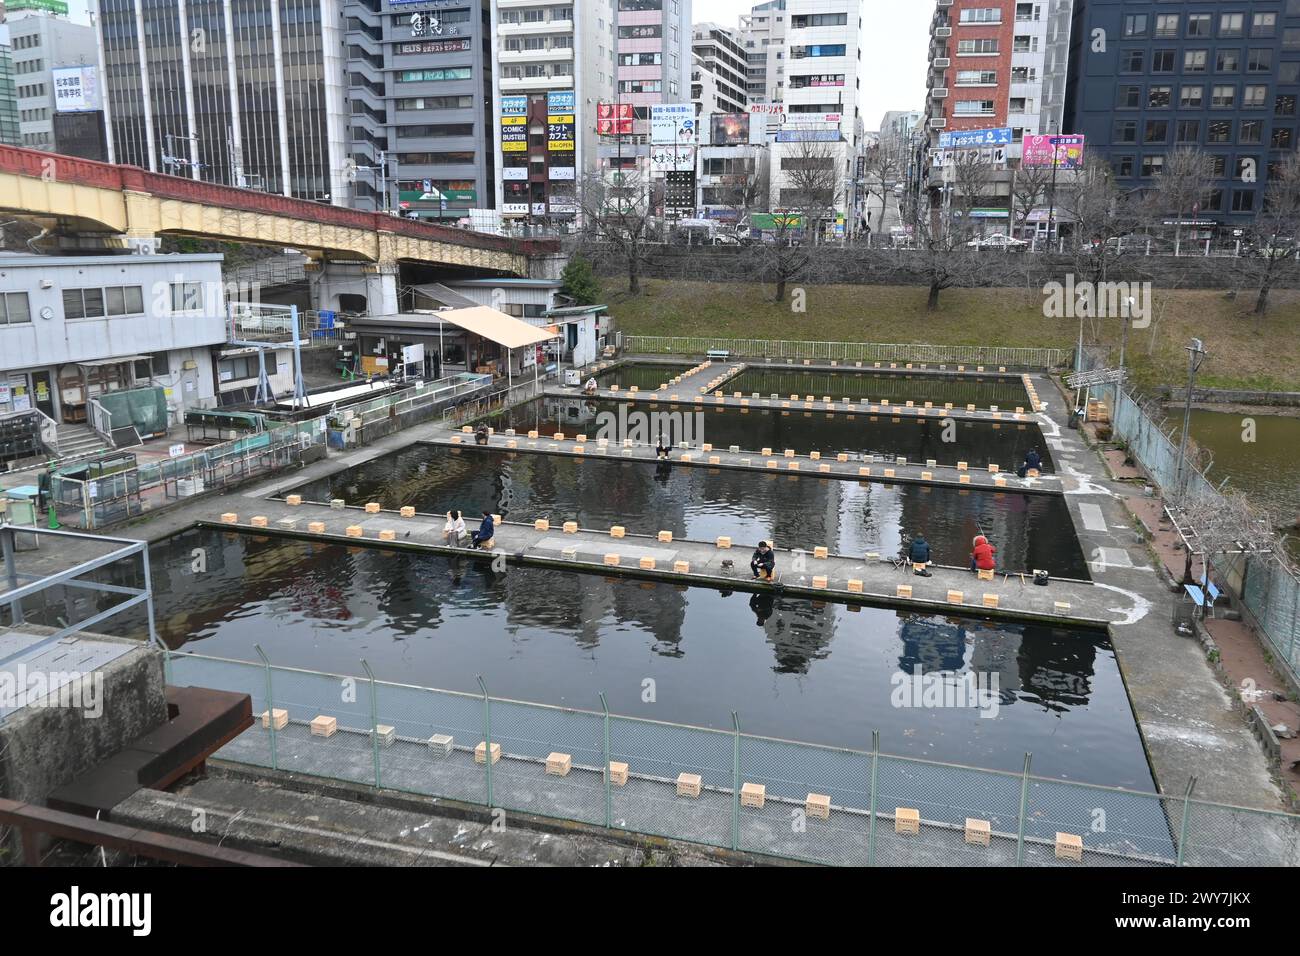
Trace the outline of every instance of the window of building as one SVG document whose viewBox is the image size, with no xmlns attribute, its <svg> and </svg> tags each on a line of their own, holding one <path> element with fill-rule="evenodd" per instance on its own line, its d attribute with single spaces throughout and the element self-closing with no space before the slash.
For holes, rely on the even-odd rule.
<svg viewBox="0 0 1300 956">
<path fill-rule="evenodd" d="M 964 70 L 956 72 L 956 86 L 966 86 L 997 85 L 997 75 L 995 71 Z"/>
<path fill-rule="evenodd" d="M 104 290 L 108 316 L 141 315 L 145 312 L 141 286 L 127 286 L 123 287 L 109 287 Z"/>
<path fill-rule="evenodd" d="M 1158 86 L 1151 86 L 1148 91 L 1148 98 L 1147 107 L 1153 109 L 1165 109 L 1171 107 L 1172 93 L 1172 88 L 1169 86 L 1160 85 Z"/>
<path fill-rule="evenodd" d="M 1243 35 L 1244 25 L 1244 14 L 1240 13 L 1225 13 L 1220 15 L 1219 32 L 1219 37 L 1239 37 Z"/>
<path fill-rule="evenodd" d="M 1255 194 L 1254 190 L 1234 190 L 1232 196 L 1232 212 L 1251 212 L 1254 208 L 1254 200 Z"/>
<path fill-rule="evenodd" d="M 31 319 L 29 299 L 27 292 L 9 292 L 0 294 L 0 325 L 12 325 L 30 323 Z"/>
<path fill-rule="evenodd" d="M 1168 139 L 1168 133 L 1169 123 L 1165 120 L 1150 120 L 1145 123 L 1144 139 L 1144 143 L 1151 144 L 1166 143 Z"/>
<path fill-rule="evenodd" d="M 1142 38 L 1147 36 L 1149 18 L 1147 14 L 1131 14 L 1124 17 L 1123 36 L 1126 38 Z"/>
<path fill-rule="evenodd" d="M 1217 85 L 1212 87 L 1211 108 L 1234 108 L 1236 101 L 1236 87 L 1232 85 Z"/>
<path fill-rule="evenodd" d="M 1216 72 L 1221 73 L 1235 73 L 1239 71 L 1240 65 L 1240 50 L 1229 49 L 1227 50 L 1218 50 L 1216 56 Z"/>
<path fill-rule="evenodd" d="M 1186 37 L 1190 38 L 1203 37 L 1207 37 L 1211 35 L 1211 18 L 1210 14 L 1188 14 Z"/>
<path fill-rule="evenodd" d="M 1271 147 L 1275 149 L 1290 149 L 1294 147 L 1294 129 L 1287 127 L 1274 127 L 1271 136 Z"/>
<path fill-rule="evenodd" d="M 963 24 L 978 23 L 996 24 L 1001 22 L 1001 10 L 996 7 L 986 7 L 984 8 L 973 8 L 963 9 L 960 13 L 959 22 Z"/>
<path fill-rule="evenodd" d="M 1141 105 L 1142 90 L 1140 86 L 1126 85 L 1118 86 L 1118 97 L 1117 108 L 1124 109 L 1138 109 Z"/>
<path fill-rule="evenodd" d="M 1244 120 L 1240 123 L 1238 135 L 1238 142 L 1244 144 L 1262 144 L 1263 138 L 1264 122 L 1260 120 Z"/>
<path fill-rule="evenodd" d="M 1114 143 L 1119 144 L 1129 144 L 1137 142 L 1137 132 L 1138 126 L 1137 121 L 1127 120 L 1117 121 L 1113 124 L 1113 131 L 1112 138 Z"/>
<path fill-rule="evenodd" d="M 1277 79 L 1280 84 L 1293 84 L 1300 83 L 1300 61 L 1284 61 L 1278 65 Z"/>
<path fill-rule="evenodd" d="M 985 38 L 983 39 L 966 39 L 958 41 L 957 51 L 958 55 L 996 55 L 999 50 L 997 38 Z"/>
<path fill-rule="evenodd" d="M 1191 85 L 1187 86 L 1182 86 L 1180 92 L 1180 107 L 1185 109 L 1192 108 L 1199 108 L 1203 106 L 1204 87 L 1199 85 Z"/>
<path fill-rule="evenodd" d="M 1275 36 L 1277 20 L 1277 14 L 1272 12 L 1266 13 L 1255 13 L 1252 18 L 1251 37 L 1265 38 Z"/>
<path fill-rule="evenodd" d="M 1224 178 L 1226 174 L 1226 156 L 1221 154 L 1211 154 L 1209 158 L 1209 171 L 1211 178 Z"/>
<path fill-rule="evenodd" d="M 165 378 L 170 375 L 168 352 L 158 352 L 134 362 L 134 368 L 135 376 L 138 381 L 147 381 L 153 378 Z"/>
<path fill-rule="evenodd" d="M 1121 55 L 1120 73 L 1129 74 L 1140 74 L 1144 72 L 1144 65 L 1145 59 L 1143 50 L 1126 50 Z"/>
<path fill-rule="evenodd" d="M 1144 177 L 1150 177 L 1156 175 L 1163 170 L 1164 160 L 1164 155 L 1143 155 L 1142 160 L 1141 175 Z"/>
<path fill-rule="evenodd" d="M 1176 142 L 1180 144 L 1199 143 L 1200 124 L 1200 120 L 1179 120 L 1176 129 Z"/>
<path fill-rule="evenodd" d="M 198 282 L 171 283 L 171 312 L 197 311 L 203 307 L 202 284 Z"/>
<path fill-rule="evenodd" d="M 1280 116 L 1292 116 L 1296 115 L 1296 106 L 1297 98 L 1295 94 L 1278 94 L 1275 99 L 1275 107 L 1274 114 Z"/>
<path fill-rule="evenodd" d="M 70 320 L 88 318 L 101 318 L 105 317 L 104 293 L 102 289 L 65 289 L 62 294 L 65 319 Z"/>
<path fill-rule="evenodd" d="M 1117 177 L 1128 178 L 1133 176 L 1134 166 L 1134 158 L 1130 155 L 1116 157 L 1113 166 Z"/>
<path fill-rule="evenodd" d="M 1208 50 L 1188 50 L 1184 52 L 1184 63 L 1183 67 L 1184 73 L 1202 73 L 1206 71 L 1208 59 Z"/>
<path fill-rule="evenodd" d="M 1273 61 L 1273 49 L 1263 48 L 1265 49 L 1252 49 L 1248 51 L 1247 72 L 1254 73 L 1272 73 Z"/>
<path fill-rule="evenodd" d="M 1215 120 L 1209 122 L 1207 128 L 1207 142 L 1212 143 L 1228 143 L 1232 142 L 1233 121 L 1229 120 Z"/>
<path fill-rule="evenodd" d="M 1243 90 L 1242 107 L 1248 109 L 1261 109 L 1266 106 L 1268 90 L 1267 85 L 1246 85 Z"/>
<path fill-rule="evenodd" d="M 1178 37 L 1180 15 L 1176 14 L 1162 14 L 1156 16 L 1154 36 L 1159 38 Z"/>
<path fill-rule="evenodd" d="M 259 378 L 259 367 L 256 356 L 236 356 L 220 359 L 218 363 L 218 379 L 222 383 Z"/>
</svg>

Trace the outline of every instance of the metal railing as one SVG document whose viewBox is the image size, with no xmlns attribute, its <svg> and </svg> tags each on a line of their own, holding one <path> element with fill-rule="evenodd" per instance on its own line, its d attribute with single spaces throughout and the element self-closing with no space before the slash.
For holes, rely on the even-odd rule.
<svg viewBox="0 0 1300 956">
<path fill-rule="evenodd" d="M 1235 593 L 1293 682 L 1300 682 L 1300 576 L 1273 555 L 1226 554 L 1213 556 L 1224 583 Z M 1167 495 L 1178 486 L 1179 447 L 1127 392 L 1109 387 L 1108 391 L 1115 395 L 1112 425 L 1114 434 L 1125 442 L 1128 452 Z M 1183 492 L 1192 498 L 1214 501 L 1222 499 L 1221 492 L 1188 461 L 1182 472 Z"/>
<path fill-rule="evenodd" d="M 87 402 L 88 414 L 87 421 L 91 428 L 111 447 L 115 445 L 113 437 L 111 412 L 96 399 L 92 398 Z"/>
<path fill-rule="evenodd" d="M 1085 864 L 1116 866 L 1300 865 L 1300 816 L 1194 800 L 1192 786 L 1177 797 L 1033 776 L 1029 754 L 1020 773 L 975 768 L 883 753 L 878 733 L 869 752 L 744 734 L 734 713 L 730 732 L 611 714 L 601 694 L 599 710 L 572 709 L 492 697 L 480 677 L 481 694 L 468 694 L 377 680 L 364 660 L 362 678 L 275 666 L 258 647 L 261 664 L 171 651 L 167 658 L 168 681 L 251 694 L 255 716 L 284 712 L 257 724 L 218 752 L 219 758 L 280 771 L 294 772 L 764 855 L 831 865 L 1057 866 L 1056 835 L 1065 832 L 1082 837 Z M 989 823 L 988 845 L 966 842 L 968 819 Z M 319 715 L 336 719 L 337 731 L 328 739 L 311 734 L 310 722 Z M 919 811 L 917 832 L 904 835 L 900 807 Z"/>
<path fill-rule="evenodd" d="M 835 361 L 899 361 L 944 364 L 963 364 L 975 366 L 1054 369 L 1068 365 L 1072 357 L 1072 350 L 1052 348 L 1026 348 L 987 346 L 941 346 L 937 345 L 831 342 L 667 336 L 625 335 L 623 339 L 625 352 L 636 354 L 664 354 L 701 356 L 710 351 L 725 350 L 735 357 Z"/>
<path fill-rule="evenodd" d="M 548 382 L 558 377 L 558 371 L 551 371 L 535 380 L 530 379 L 522 383 L 481 396 L 473 401 L 460 404 L 447 409 L 443 412 L 443 421 L 450 425 L 459 425 L 541 397 Z"/>
</svg>

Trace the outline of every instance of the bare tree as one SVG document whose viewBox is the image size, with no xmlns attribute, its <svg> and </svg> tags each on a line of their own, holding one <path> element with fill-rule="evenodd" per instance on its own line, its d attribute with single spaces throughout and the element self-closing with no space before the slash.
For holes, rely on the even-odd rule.
<svg viewBox="0 0 1300 956">
<path fill-rule="evenodd" d="M 1270 293 L 1280 274 L 1291 265 L 1298 251 L 1294 242 L 1300 227 L 1300 156 L 1293 152 L 1270 169 L 1263 207 L 1255 226 L 1256 248 L 1238 260 L 1240 268 L 1256 284 L 1257 293 L 1254 311 L 1257 321 L 1267 312 Z M 1239 175 L 1248 175 L 1244 168 Z"/>
<path fill-rule="evenodd" d="M 972 211 L 981 204 L 992 184 L 992 166 L 980 160 L 976 151 L 961 151 L 955 163 L 944 168 L 943 189 L 945 200 L 932 207 L 929 214 L 917 221 L 915 241 L 920 270 L 928 285 L 927 311 L 937 311 L 941 292 L 947 288 L 983 284 L 992 279 L 991 273 L 1003 271 L 1006 256 L 996 254 L 982 255 L 968 244 L 974 235 Z"/>
<path fill-rule="evenodd" d="M 1188 584 L 1192 581 L 1191 566 L 1193 553 L 1202 555 L 1207 579 L 1211 572 L 1215 558 L 1230 554 L 1252 554 L 1273 555 L 1286 566 L 1290 564 L 1277 529 L 1280 525 L 1278 518 L 1237 490 L 1222 494 L 1204 493 L 1187 495 L 1172 511 L 1187 545 L 1184 579 Z"/>
<path fill-rule="evenodd" d="M 783 184 L 780 189 L 779 205 L 784 210 L 801 214 L 805 224 L 805 237 L 817 242 L 820 224 L 834 211 L 842 195 L 843 180 L 839 166 L 839 152 L 830 143 L 800 140 L 789 149 L 782 151 L 779 160 Z"/>
<path fill-rule="evenodd" d="M 1121 193 L 1115 183 L 1110 164 L 1099 155 L 1090 154 L 1082 168 L 1070 174 L 1063 184 L 1058 181 L 1057 200 L 1064 216 L 1073 220 L 1077 242 L 1074 249 L 1077 264 L 1076 271 L 1083 275 L 1089 275 L 1094 282 L 1105 281 L 1111 261 L 1120 255 L 1122 240 L 1143 222 L 1143 214 L 1138 202 L 1129 195 Z"/>
<path fill-rule="evenodd" d="M 1211 157 L 1198 148 L 1178 148 L 1166 154 L 1162 168 L 1155 175 L 1152 188 L 1146 195 L 1149 225 L 1156 226 L 1163 224 L 1167 216 L 1171 216 L 1175 224 L 1175 254 L 1180 253 L 1184 217 L 1197 214 L 1211 194 L 1213 178 Z"/>
<path fill-rule="evenodd" d="M 767 273 L 775 284 L 774 302 L 780 303 L 785 301 L 788 282 L 800 278 L 812 259 L 807 247 L 801 243 L 800 236 L 805 233 L 806 219 L 797 211 L 778 211 L 771 213 L 772 228 L 770 238 L 762 242 L 756 247 L 761 271 Z"/>
<path fill-rule="evenodd" d="M 1023 230 L 1032 212 L 1045 202 L 1051 183 L 1051 172 L 1049 168 L 1037 166 L 1026 167 L 1022 165 L 1014 171 L 1011 190 L 1011 212 L 1014 234 L 1017 234 Z"/>
<path fill-rule="evenodd" d="M 880 201 L 880 217 L 877 223 L 877 232 L 884 230 L 888 207 L 894 184 L 900 180 L 905 170 L 905 158 L 894 141 L 887 139 L 868 149 L 864 158 L 864 188 L 869 197 L 878 197 Z"/>
<path fill-rule="evenodd" d="M 641 290 L 640 280 L 642 268 L 649 254 L 649 244 L 654 224 L 654 204 L 650 183 L 638 168 L 597 172 L 584 178 L 578 199 L 586 238 L 603 241 L 624 262 L 628 278 L 628 293 L 639 294 Z"/>
</svg>

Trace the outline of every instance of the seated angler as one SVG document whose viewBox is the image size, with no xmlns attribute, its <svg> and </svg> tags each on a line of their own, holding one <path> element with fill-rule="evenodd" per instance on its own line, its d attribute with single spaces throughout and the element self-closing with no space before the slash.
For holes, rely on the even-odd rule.
<svg viewBox="0 0 1300 956">
<path fill-rule="evenodd" d="M 751 559 L 751 568 L 754 578 L 769 581 L 774 579 L 775 557 L 774 552 L 766 541 L 760 541 Z"/>
<path fill-rule="evenodd" d="M 1042 463 L 1038 450 L 1036 448 L 1033 448 L 1026 454 L 1025 459 L 1017 473 L 1020 478 L 1026 477 L 1030 470 L 1041 471 Z"/>
<path fill-rule="evenodd" d="M 970 571 L 993 571 L 996 567 L 995 554 L 996 548 L 992 546 L 984 535 L 977 535 L 973 541 Z"/>
<path fill-rule="evenodd" d="M 917 534 L 911 543 L 908 554 L 909 560 L 913 564 L 914 574 L 921 576 L 932 576 L 927 567 L 931 560 L 931 550 L 929 544 L 921 534 Z"/>
<path fill-rule="evenodd" d="M 494 539 L 495 529 L 493 516 L 490 511 L 485 510 L 482 512 L 483 518 L 479 530 L 473 533 L 471 537 L 473 547 L 477 549 Z"/>
</svg>

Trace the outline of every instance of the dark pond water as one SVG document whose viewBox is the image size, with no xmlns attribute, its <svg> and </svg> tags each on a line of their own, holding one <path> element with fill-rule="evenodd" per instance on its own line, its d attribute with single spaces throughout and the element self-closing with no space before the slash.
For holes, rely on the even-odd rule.
<svg viewBox="0 0 1300 956">
<path fill-rule="evenodd" d="M 599 373 L 595 376 L 602 389 L 617 385 L 623 390 L 635 385 L 640 390 L 652 390 L 674 377 L 687 371 L 691 366 L 684 364 L 627 364 Z"/>
<path fill-rule="evenodd" d="M 659 421 L 670 421 L 665 432 L 675 439 L 683 427 L 691 428 L 690 440 L 723 448 L 736 445 L 745 450 L 792 448 L 802 455 L 814 450 L 830 455 L 840 452 L 869 453 L 951 465 L 963 460 L 980 469 L 993 462 L 1008 471 L 1019 465 L 1028 449 L 1038 447 L 1046 472 L 1053 471 L 1052 459 L 1036 423 L 953 422 L 947 427 L 936 418 L 919 422 L 916 418 L 771 409 L 707 409 L 696 414 L 689 406 L 588 400 L 576 398 L 543 398 L 494 415 L 488 423 L 499 429 L 513 427 L 522 432 L 535 429 L 547 435 L 560 430 L 569 435 L 584 433 L 593 438 L 603 436 L 602 427 L 612 440 L 636 436 L 619 434 L 619 422 L 637 423 L 637 415 L 647 415 L 642 429 L 651 443 L 657 437 Z M 669 416 L 649 422 L 648 416 Z"/>
<path fill-rule="evenodd" d="M 486 507 L 512 520 L 577 520 L 581 526 L 601 529 L 620 523 L 636 534 L 669 530 L 679 537 L 709 541 L 724 533 L 740 543 L 774 538 L 782 548 L 829 546 L 833 552 L 897 554 L 903 541 L 919 531 L 929 540 L 937 563 L 967 565 L 972 537 L 985 532 L 999 549 L 1000 566 L 1017 571 L 1043 567 L 1056 576 L 1088 578 L 1088 570 L 1062 497 L 852 482 L 804 476 L 755 474 L 617 460 L 577 459 L 543 455 L 416 446 L 293 490 L 310 500 L 378 501 L 389 509 L 413 504 L 421 512 L 442 513 L 453 508 L 474 517 Z"/>
<path fill-rule="evenodd" d="M 835 402 L 844 399 L 877 403 L 884 400 L 900 404 L 910 400 L 920 404 L 930 400 L 938 407 L 950 402 L 959 409 L 971 403 L 982 409 L 995 405 L 1007 411 L 1029 406 L 1026 390 L 1020 382 L 997 379 L 967 379 L 864 372 L 806 372 L 750 367 L 724 385 L 727 395 L 739 390 L 747 396 L 755 392 L 765 398 L 774 393 L 785 399 L 795 393 L 803 397 L 812 394 L 817 400 L 829 395 Z"/>
<path fill-rule="evenodd" d="M 1035 773 L 1150 791 L 1151 779 L 1112 649 L 1101 633 L 907 614 L 889 610 L 677 586 L 542 569 L 513 568 L 498 576 L 485 563 L 280 540 L 194 529 L 151 548 L 158 626 L 168 644 L 215 656 L 256 660 L 255 642 L 278 664 L 359 675 L 363 656 L 379 678 L 474 692 L 481 673 L 493 695 L 597 710 L 597 692 L 604 691 L 614 712 L 729 729 L 731 709 L 738 710 L 746 732 L 866 749 L 876 728 L 887 751 L 997 769 L 1020 770 L 1023 752 L 1033 752 Z M 996 710 L 972 707 L 897 707 L 898 674 L 915 674 L 984 674 L 997 676 Z M 205 556 L 206 570 L 194 572 L 196 548 Z"/>
</svg>

